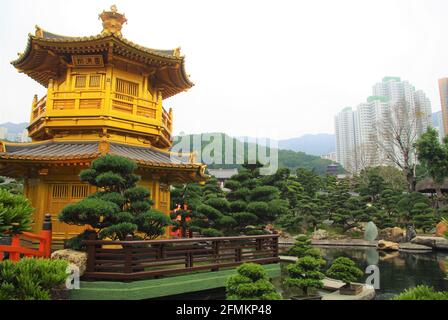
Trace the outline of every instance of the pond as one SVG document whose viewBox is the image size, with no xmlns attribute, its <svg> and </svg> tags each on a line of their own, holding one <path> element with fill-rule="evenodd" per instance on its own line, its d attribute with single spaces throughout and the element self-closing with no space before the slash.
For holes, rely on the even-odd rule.
<svg viewBox="0 0 448 320">
<path fill-rule="evenodd" d="M 369 265 L 377 265 L 380 272 L 380 288 L 376 293 L 376 299 L 381 300 L 389 299 L 406 289 L 414 287 L 422 284 L 434 287 L 437 290 L 444 291 L 448 291 L 448 284 L 445 261 L 448 261 L 448 252 L 411 253 L 401 252 L 385 252 L 379 251 L 374 248 L 346 247 L 320 247 L 321 252 L 326 260 L 331 263 L 334 259 L 342 256 L 350 258 L 356 262 L 360 268 L 364 270 Z M 364 282 L 368 275 L 366 275 L 363 280 Z"/>
<path fill-rule="evenodd" d="M 348 247 L 319 247 L 323 256 L 328 261 L 327 268 L 334 259 L 342 256 L 347 257 L 355 261 L 359 267 L 363 270 L 370 265 L 377 265 L 380 272 L 380 289 L 376 291 L 376 300 L 387 300 L 398 294 L 404 290 L 410 288 L 423 284 L 433 287 L 437 290 L 444 291 L 448 291 L 448 283 L 445 262 L 448 258 L 448 252 L 411 253 L 399 252 L 385 252 L 379 251 L 374 248 Z M 225 299 L 225 288 L 218 288 L 216 289 L 175 296 L 171 296 L 170 299 L 215 300 L 218 299 Z M 289 295 L 294 295 L 286 289 L 281 284 L 285 276 L 285 272 L 281 272 L 283 276 L 272 280 L 278 291 L 282 292 L 283 296 L 287 299 Z M 361 282 L 364 282 L 368 275 L 365 275 Z M 283 270 L 287 263 L 282 263 Z"/>
</svg>

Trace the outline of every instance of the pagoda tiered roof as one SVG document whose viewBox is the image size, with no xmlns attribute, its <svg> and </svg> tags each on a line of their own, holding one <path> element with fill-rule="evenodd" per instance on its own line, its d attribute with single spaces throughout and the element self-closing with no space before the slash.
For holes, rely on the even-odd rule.
<svg viewBox="0 0 448 320">
<path fill-rule="evenodd" d="M 174 170 L 181 169 L 192 173 L 191 177 L 195 177 L 199 180 L 207 177 L 205 174 L 205 165 L 199 163 L 195 163 L 191 154 L 177 154 L 155 148 L 150 146 L 146 147 L 134 146 L 111 142 L 101 141 L 43 141 L 45 142 L 22 143 L 16 143 L 0 142 L 0 159 L 5 161 L 26 164 L 27 162 L 31 164 L 42 163 L 59 163 L 60 165 L 73 163 L 88 162 L 102 155 L 108 154 L 122 156 L 135 161 L 142 168 L 149 168 L 155 170 L 161 170 L 165 169 Z M 0 174 L 8 175 L 8 165 L 0 167 Z"/>
<path fill-rule="evenodd" d="M 29 34 L 27 44 L 24 52 L 20 54 L 18 58 L 10 63 L 16 68 L 47 88 L 49 80 L 62 73 L 66 68 L 72 66 L 71 56 L 84 54 L 95 55 L 102 55 L 106 63 L 111 63 L 115 57 L 121 57 L 138 64 L 153 76 L 152 80 L 159 88 L 163 89 L 163 98 L 167 98 L 184 91 L 194 86 L 185 70 L 185 57 L 180 54 L 180 48 L 169 50 L 154 49 L 138 45 L 126 39 L 122 35 L 106 31 L 94 36 L 78 37 L 64 36 L 46 31 L 37 26 L 35 34 Z"/>
</svg>

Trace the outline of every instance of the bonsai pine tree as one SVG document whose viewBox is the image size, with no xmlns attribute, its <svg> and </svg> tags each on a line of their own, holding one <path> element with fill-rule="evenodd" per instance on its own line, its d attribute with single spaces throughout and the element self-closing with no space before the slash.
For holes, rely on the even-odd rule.
<svg viewBox="0 0 448 320">
<path fill-rule="evenodd" d="M 323 280 L 325 276 L 320 270 L 321 264 L 319 260 L 311 256 L 304 256 L 306 257 L 299 258 L 296 263 L 288 265 L 286 269 L 288 273 L 289 277 L 284 281 L 287 286 L 300 288 L 306 296 L 310 295 L 310 289 L 318 289 L 323 287 Z"/>
<path fill-rule="evenodd" d="M 268 280 L 266 270 L 261 266 L 254 263 L 245 263 L 237 268 L 237 274 L 229 277 L 226 282 L 227 300 L 277 300 L 281 299 L 281 295 L 275 291 L 274 285 Z"/>
<path fill-rule="evenodd" d="M 434 228 L 437 222 L 437 218 L 434 213 L 434 211 L 428 204 L 423 202 L 420 202 L 415 204 L 412 210 L 412 221 L 416 228 L 421 229 L 426 232 Z"/>
<path fill-rule="evenodd" d="M 132 161 L 121 156 L 107 155 L 94 160 L 90 169 L 83 170 L 80 174 L 80 180 L 97 187 L 99 191 L 76 203 L 66 206 L 61 212 L 59 216 L 60 221 L 70 224 L 83 226 L 88 225 L 95 231 L 89 230 L 71 241 L 75 248 L 77 242 L 93 232 L 98 232 L 99 238 L 110 238 L 114 240 L 124 240 L 128 234 L 136 236 L 138 235 L 145 239 L 153 239 L 163 234 L 165 227 L 171 223 L 168 216 L 161 212 L 151 208 L 153 203 L 149 198 L 150 194 L 148 190 L 142 187 L 137 187 L 136 184 L 139 180 L 139 176 L 133 174 L 138 166 Z"/>
<path fill-rule="evenodd" d="M 325 265 L 326 263 L 324 259 L 322 257 L 320 251 L 316 248 L 312 248 L 311 245 L 311 240 L 305 235 L 299 235 L 296 239 L 295 244 L 289 249 L 288 254 L 300 258 L 302 258 L 306 256 L 310 256 L 318 260 L 321 265 Z"/>
<path fill-rule="evenodd" d="M 28 201 L 23 195 L 13 194 L 6 190 L 0 188 L 0 234 L 7 234 L 12 235 L 21 233 L 25 231 L 29 231 L 31 227 L 32 219 L 32 215 L 33 209 Z"/>
<path fill-rule="evenodd" d="M 357 267 L 354 261 L 348 258 L 344 257 L 340 257 L 335 259 L 330 267 L 327 271 L 326 275 L 331 278 L 341 280 L 347 285 L 357 280 L 363 276 L 362 270 Z"/>
</svg>

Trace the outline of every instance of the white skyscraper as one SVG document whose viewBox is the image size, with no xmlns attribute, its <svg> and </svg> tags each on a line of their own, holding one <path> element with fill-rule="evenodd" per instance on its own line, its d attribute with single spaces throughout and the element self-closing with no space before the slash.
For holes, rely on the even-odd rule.
<svg viewBox="0 0 448 320">
<path fill-rule="evenodd" d="M 424 133 L 429 125 L 431 124 L 431 103 L 424 92 L 421 90 L 416 91 L 414 86 L 407 81 L 403 81 L 398 77 L 385 77 L 382 81 L 373 86 L 373 95 L 386 97 L 391 107 L 400 104 L 405 104 L 407 109 L 410 113 L 415 121 L 415 129 L 418 137 L 419 136 Z"/>
<path fill-rule="evenodd" d="M 415 131 L 417 137 L 424 133 L 429 125 L 431 125 L 431 104 L 424 92 L 420 90 L 416 91 L 414 87 L 408 81 L 402 81 L 397 77 L 385 77 L 382 81 L 374 85 L 372 90 L 373 96 L 369 97 L 367 101 L 358 105 L 355 112 L 350 108 L 346 108 L 337 115 L 335 124 L 336 134 L 336 150 L 338 162 L 347 170 L 351 172 L 357 172 L 368 166 L 388 165 L 392 164 L 386 155 L 385 148 L 390 151 L 395 149 L 392 142 L 385 140 L 380 128 L 390 116 L 392 111 L 398 106 L 404 106 L 412 119 L 412 126 Z M 350 117 L 353 117 L 353 125 L 350 126 Z"/>
<path fill-rule="evenodd" d="M 356 147 L 357 141 L 355 125 L 355 121 L 356 113 L 352 111 L 352 108 L 348 107 L 337 114 L 335 118 L 336 144 L 336 157 L 338 162 L 347 170 L 352 172 L 357 170 L 355 166 L 356 164 Z"/>
</svg>

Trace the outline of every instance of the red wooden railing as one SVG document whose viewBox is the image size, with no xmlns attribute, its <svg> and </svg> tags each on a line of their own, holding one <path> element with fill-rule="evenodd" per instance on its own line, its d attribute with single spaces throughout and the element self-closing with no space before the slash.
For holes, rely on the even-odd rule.
<svg viewBox="0 0 448 320">
<path fill-rule="evenodd" d="M 44 219 L 42 231 L 38 234 L 26 232 L 12 236 L 11 245 L 0 245 L 0 261 L 4 260 L 4 254 L 9 252 L 9 260 L 14 261 L 19 261 L 21 256 L 22 255 L 26 257 L 41 257 L 50 258 L 51 254 L 52 228 L 51 214 L 46 214 Z M 28 248 L 21 245 L 21 239 L 39 240 L 39 248 L 37 249 Z"/>
</svg>

